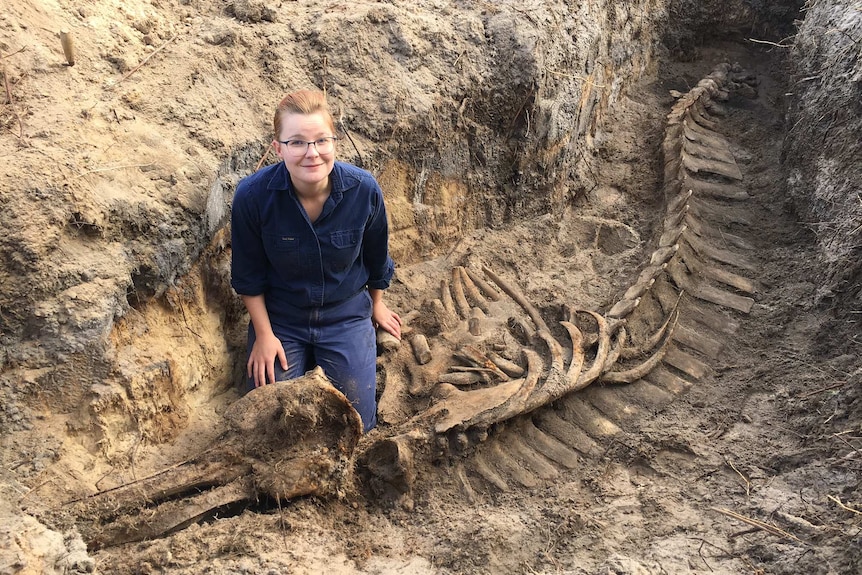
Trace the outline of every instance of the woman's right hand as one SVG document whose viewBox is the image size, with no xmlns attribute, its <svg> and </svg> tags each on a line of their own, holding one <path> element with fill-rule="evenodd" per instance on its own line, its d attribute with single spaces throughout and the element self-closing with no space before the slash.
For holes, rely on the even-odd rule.
<svg viewBox="0 0 862 575">
<path fill-rule="evenodd" d="M 247 365 L 247 377 L 253 377 L 255 387 L 259 387 L 269 383 L 275 383 L 275 362 L 277 358 L 283 370 L 287 370 L 288 364 L 282 343 L 273 333 L 269 332 L 256 338 L 251 351 Z"/>
</svg>

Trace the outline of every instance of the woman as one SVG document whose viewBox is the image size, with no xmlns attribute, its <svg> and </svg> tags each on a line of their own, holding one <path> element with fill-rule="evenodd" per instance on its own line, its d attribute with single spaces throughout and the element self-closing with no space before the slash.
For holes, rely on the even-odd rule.
<svg viewBox="0 0 862 575">
<path fill-rule="evenodd" d="M 244 178 L 237 187 L 232 208 L 232 287 L 240 294 L 250 317 L 248 337 L 247 391 L 266 384 L 297 377 L 317 365 L 357 409 L 366 432 L 376 426 L 376 325 L 400 339 L 402 319 L 383 302 L 383 292 L 389 285 L 395 269 L 388 252 L 388 226 L 382 191 L 371 174 L 355 166 L 335 160 L 336 144 L 335 128 L 323 92 L 302 90 L 287 95 L 275 109 L 273 147 L 281 161 Z"/>
</svg>

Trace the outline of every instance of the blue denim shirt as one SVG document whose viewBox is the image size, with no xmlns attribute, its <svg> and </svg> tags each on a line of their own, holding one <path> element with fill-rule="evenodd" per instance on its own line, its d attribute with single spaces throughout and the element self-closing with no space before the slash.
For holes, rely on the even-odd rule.
<svg viewBox="0 0 862 575">
<path fill-rule="evenodd" d="M 386 290 L 394 272 L 394 265 L 388 253 L 388 226 L 382 191 L 371 173 L 349 164 L 336 162 L 331 173 L 331 192 L 318 219 L 312 224 L 294 191 L 289 174 L 282 161 L 262 169 L 240 181 L 235 192 L 232 208 L 232 258 L 231 285 L 239 295 L 264 295 L 267 309 L 271 315 L 286 306 L 309 308 L 343 301 L 366 287 Z"/>
</svg>

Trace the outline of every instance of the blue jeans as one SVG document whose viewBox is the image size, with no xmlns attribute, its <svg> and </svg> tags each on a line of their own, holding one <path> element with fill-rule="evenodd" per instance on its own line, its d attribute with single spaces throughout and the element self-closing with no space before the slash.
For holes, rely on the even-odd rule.
<svg viewBox="0 0 862 575">
<path fill-rule="evenodd" d="M 268 310 L 274 333 L 283 344 L 289 369 L 283 370 L 277 358 L 275 362 L 276 381 L 296 378 L 319 365 L 335 387 L 345 395 L 360 415 L 366 433 L 377 425 L 376 378 L 376 335 L 371 321 L 372 301 L 366 289 L 346 300 L 333 304 L 306 309 L 298 308 Z M 249 357 L 256 338 L 253 326 L 249 322 L 248 333 L 247 358 Z M 253 378 L 247 378 L 244 393 L 254 390 Z"/>
</svg>

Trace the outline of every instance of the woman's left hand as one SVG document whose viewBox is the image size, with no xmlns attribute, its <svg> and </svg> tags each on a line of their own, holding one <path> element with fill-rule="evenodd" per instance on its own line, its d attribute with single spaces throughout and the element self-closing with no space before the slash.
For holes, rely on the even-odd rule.
<svg viewBox="0 0 862 575">
<path fill-rule="evenodd" d="M 398 314 L 390 310 L 386 304 L 381 300 L 374 303 L 372 313 L 372 322 L 375 327 L 379 327 L 401 340 L 401 319 Z"/>
</svg>

